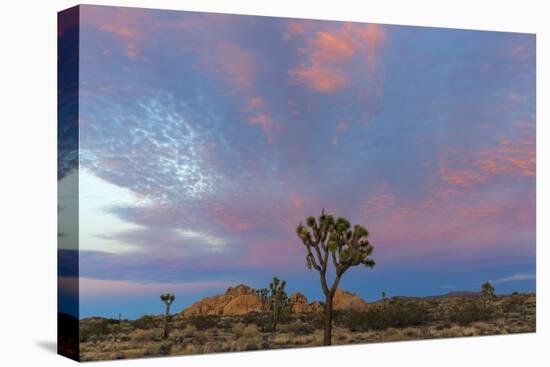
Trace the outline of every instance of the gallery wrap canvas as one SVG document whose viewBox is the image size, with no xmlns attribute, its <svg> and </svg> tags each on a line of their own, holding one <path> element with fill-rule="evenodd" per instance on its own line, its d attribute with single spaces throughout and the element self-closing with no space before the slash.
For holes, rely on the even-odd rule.
<svg viewBox="0 0 550 367">
<path fill-rule="evenodd" d="M 244 351 L 536 332 L 535 148 L 536 36 L 531 34 L 335 21 L 82 5 L 58 13 L 58 352 L 72 359 L 86 361 Z"/>
</svg>

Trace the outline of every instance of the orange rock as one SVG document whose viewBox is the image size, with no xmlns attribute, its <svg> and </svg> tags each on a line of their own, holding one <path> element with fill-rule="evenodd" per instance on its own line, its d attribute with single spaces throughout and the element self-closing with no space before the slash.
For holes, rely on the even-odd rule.
<svg viewBox="0 0 550 367">
<path fill-rule="evenodd" d="M 181 316 L 204 315 L 239 315 L 254 311 L 261 311 L 261 301 L 257 296 L 254 289 L 242 284 L 235 287 L 228 288 L 224 294 L 204 298 L 200 301 L 194 303 L 189 307 L 183 310 L 180 314 Z"/>
<path fill-rule="evenodd" d="M 333 303 L 333 310 L 365 310 L 369 305 L 362 299 L 356 295 L 350 292 L 345 291 L 338 288 L 334 294 Z"/>
<path fill-rule="evenodd" d="M 291 309 L 293 313 L 304 313 L 311 312 L 311 307 L 308 302 L 307 298 L 302 294 L 298 292 L 293 292 L 290 297 L 290 301 Z"/>
<path fill-rule="evenodd" d="M 176 317 L 199 315 L 242 315 L 251 312 L 262 312 L 262 304 L 254 289 L 243 284 L 237 286 L 228 288 L 224 294 L 207 297 L 197 302 L 180 312 Z M 349 309 L 358 310 L 363 310 L 368 307 L 367 303 L 355 294 L 339 289 L 337 289 L 334 296 L 333 303 L 334 310 L 345 310 Z M 298 292 L 293 292 L 290 297 L 290 303 L 293 314 L 294 313 L 323 312 L 324 306 L 321 302 L 317 301 L 310 303 L 304 295 Z"/>
</svg>

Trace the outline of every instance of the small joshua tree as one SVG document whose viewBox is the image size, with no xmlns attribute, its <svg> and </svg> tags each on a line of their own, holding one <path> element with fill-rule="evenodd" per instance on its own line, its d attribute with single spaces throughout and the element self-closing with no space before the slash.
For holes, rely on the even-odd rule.
<svg viewBox="0 0 550 367">
<path fill-rule="evenodd" d="M 285 291 L 286 281 L 280 280 L 275 276 L 269 286 L 269 293 L 268 302 L 270 314 L 270 323 L 273 331 L 276 331 L 278 323 L 282 315 L 290 311 L 290 304 L 289 299 Z"/>
<path fill-rule="evenodd" d="M 487 281 L 488 282 L 483 283 L 481 287 L 482 298 L 485 300 L 492 300 L 495 296 L 495 290 L 491 283 Z"/>
<path fill-rule="evenodd" d="M 373 268 L 375 264 L 374 260 L 369 257 L 374 249 L 367 239 L 369 233 L 362 225 L 355 225 L 352 230 L 349 220 L 340 217 L 335 220 L 333 216 L 326 214 L 323 208 L 320 218 L 308 217 L 304 226 L 301 222 L 296 228 L 296 232 L 306 249 L 306 262 L 309 269 L 313 268 L 319 272 L 321 287 L 325 296 L 324 345 L 331 345 L 333 298 L 339 283 L 344 273 L 351 267 L 363 264 L 369 268 Z M 331 260 L 336 274 L 333 283 L 329 286 L 327 279 L 327 270 Z"/>
<path fill-rule="evenodd" d="M 160 298 L 162 302 L 164 302 L 166 307 L 165 311 L 164 326 L 163 338 L 166 339 L 168 336 L 168 320 L 170 316 L 170 307 L 174 300 L 175 300 L 175 295 L 173 294 L 168 293 L 164 294 L 161 294 Z"/>
</svg>

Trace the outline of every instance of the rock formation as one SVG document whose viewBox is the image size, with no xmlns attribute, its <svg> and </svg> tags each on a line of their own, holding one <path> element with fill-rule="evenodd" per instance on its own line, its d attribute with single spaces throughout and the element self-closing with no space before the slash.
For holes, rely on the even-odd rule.
<svg viewBox="0 0 550 367">
<path fill-rule="evenodd" d="M 194 303 L 189 307 L 184 310 L 179 314 L 183 316 L 202 315 L 240 315 L 255 311 L 260 312 L 262 307 L 260 300 L 257 296 L 254 289 L 242 284 L 235 287 L 228 288 L 224 294 L 204 298 L 200 301 Z"/>
<path fill-rule="evenodd" d="M 227 316 L 242 315 L 251 312 L 262 312 L 262 304 L 254 289 L 243 284 L 237 286 L 228 288 L 224 294 L 207 297 L 197 302 L 180 312 L 178 316 L 213 315 Z M 357 296 L 352 293 L 339 289 L 337 289 L 334 296 L 333 305 L 335 310 L 343 310 L 348 309 L 359 310 L 363 310 L 367 308 L 367 303 Z M 306 297 L 302 294 L 298 292 L 293 292 L 290 297 L 290 302 L 292 313 L 322 312 L 325 309 L 323 303 L 316 301 L 309 303 Z"/>
<path fill-rule="evenodd" d="M 333 310 L 365 310 L 369 305 L 362 299 L 356 295 L 350 292 L 348 292 L 338 288 L 334 294 L 333 303 Z"/>
<path fill-rule="evenodd" d="M 293 292 L 290 297 L 290 301 L 291 309 L 293 313 L 302 313 L 311 312 L 311 306 L 308 302 L 307 298 L 302 294 L 298 292 Z"/>
</svg>

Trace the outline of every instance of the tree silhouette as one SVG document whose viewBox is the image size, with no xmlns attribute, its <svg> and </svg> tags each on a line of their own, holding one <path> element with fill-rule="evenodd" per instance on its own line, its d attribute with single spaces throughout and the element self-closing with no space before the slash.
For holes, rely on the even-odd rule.
<svg viewBox="0 0 550 367">
<path fill-rule="evenodd" d="M 481 291 L 483 299 L 488 300 L 490 300 L 494 298 L 495 296 L 495 290 L 491 283 L 487 281 L 488 282 L 483 283 L 481 287 Z"/>
<path fill-rule="evenodd" d="M 344 273 L 351 267 L 362 264 L 370 268 L 375 267 L 375 262 L 369 257 L 373 251 L 373 247 L 367 239 L 369 233 L 362 225 L 355 225 L 352 230 L 350 223 L 347 219 L 340 217 L 335 220 L 333 216 L 326 214 L 323 209 L 318 219 L 311 216 L 307 218 L 305 226 L 301 223 L 296 227 L 296 232 L 306 249 L 306 262 L 309 269 L 313 268 L 319 272 L 321 285 L 325 298 L 325 306 L 324 345 L 331 345 L 333 298 L 339 283 Z M 334 266 L 335 277 L 330 288 L 327 280 L 327 270 L 331 261 Z"/>
<path fill-rule="evenodd" d="M 281 282 L 277 277 L 274 277 L 272 282 L 270 283 L 269 288 L 270 293 L 269 297 L 268 302 L 270 313 L 270 321 L 272 330 L 276 331 L 278 322 L 283 314 L 289 311 L 290 307 L 289 299 L 285 291 L 286 281 L 282 280 Z"/>
<path fill-rule="evenodd" d="M 257 289 L 256 293 L 262 305 L 262 311 L 267 311 L 269 315 L 268 327 L 273 331 L 276 331 L 277 325 L 281 317 L 282 316 L 290 311 L 290 300 L 285 291 L 286 281 L 282 280 L 276 277 L 274 277 L 268 288 Z"/>
<path fill-rule="evenodd" d="M 166 307 L 165 311 L 164 326 L 163 338 L 166 339 L 168 336 L 168 320 L 170 316 L 170 307 L 174 300 L 175 300 L 175 295 L 173 294 L 168 293 L 164 294 L 161 294 L 160 298 L 162 302 L 164 302 Z"/>
<path fill-rule="evenodd" d="M 256 293 L 262 305 L 262 310 L 265 311 L 268 309 L 269 301 L 269 290 L 266 288 L 256 289 Z"/>
</svg>

